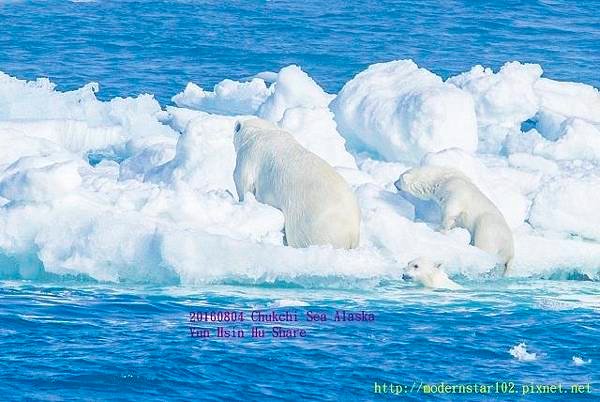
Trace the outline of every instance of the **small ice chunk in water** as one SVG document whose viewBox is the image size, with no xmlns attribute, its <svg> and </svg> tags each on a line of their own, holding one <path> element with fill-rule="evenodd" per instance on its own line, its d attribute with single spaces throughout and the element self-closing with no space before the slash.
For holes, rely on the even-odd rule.
<svg viewBox="0 0 600 402">
<path fill-rule="evenodd" d="M 303 301 L 295 299 L 278 299 L 280 300 L 275 300 L 271 305 L 271 307 L 275 308 L 290 307 L 304 307 L 309 306 L 309 304 Z"/>
<path fill-rule="evenodd" d="M 527 351 L 527 347 L 526 343 L 522 342 L 517 345 L 512 347 L 509 352 L 513 357 L 519 361 L 536 361 L 537 357 L 536 353 L 532 353 Z"/>
<path fill-rule="evenodd" d="M 586 360 L 581 357 L 577 356 L 573 356 L 572 359 L 574 365 L 576 366 L 580 366 L 591 363 L 591 359 L 588 359 Z"/>
</svg>

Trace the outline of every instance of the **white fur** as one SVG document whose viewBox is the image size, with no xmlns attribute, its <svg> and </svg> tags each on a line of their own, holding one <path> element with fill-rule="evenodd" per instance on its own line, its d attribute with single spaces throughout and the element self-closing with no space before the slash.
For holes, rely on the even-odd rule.
<svg viewBox="0 0 600 402">
<path fill-rule="evenodd" d="M 254 118 L 236 124 L 234 143 L 237 155 L 234 179 L 240 202 L 248 191 L 253 193 L 258 201 L 272 206 L 282 211 L 285 219 L 285 233 L 287 244 L 294 247 L 307 247 L 311 245 L 331 245 L 337 248 L 356 248 L 359 243 L 360 221 L 360 212 L 355 195 L 341 176 L 321 158 L 302 147 L 291 135 L 267 121 Z"/>
<path fill-rule="evenodd" d="M 425 166 L 411 169 L 401 175 L 399 179 L 395 184 L 398 189 L 409 193 L 420 199 L 432 199 L 440 206 L 442 214 L 442 229 L 446 231 L 456 227 L 466 228 L 471 234 L 471 244 L 489 253 L 497 256 L 504 265 L 506 273 L 514 255 L 513 235 L 503 215 L 493 203 L 465 175 L 458 171 L 450 168 L 433 166 Z"/>
<path fill-rule="evenodd" d="M 450 279 L 445 272 L 440 269 L 440 264 L 423 257 L 410 261 L 405 269 L 404 276 L 417 282 L 428 288 L 439 289 L 448 289 L 452 290 L 463 289 L 460 285 Z"/>
</svg>

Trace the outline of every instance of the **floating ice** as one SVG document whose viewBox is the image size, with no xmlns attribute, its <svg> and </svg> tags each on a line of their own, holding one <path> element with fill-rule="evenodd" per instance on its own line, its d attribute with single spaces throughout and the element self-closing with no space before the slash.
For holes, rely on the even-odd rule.
<svg viewBox="0 0 600 402">
<path fill-rule="evenodd" d="M 517 345 L 512 347 L 509 352 L 513 357 L 519 361 L 525 361 L 525 362 L 537 360 L 537 353 L 532 353 L 527 351 L 527 345 L 524 343 L 520 343 Z"/>
<path fill-rule="evenodd" d="M 578 356 L 573 356 L 572 359 L 574 365 L 576 366 L 580 366 L 588 364 L 592 362 L 591 358 L 586 360 Z"/>
<path fill-rule="evenodd" d="M 242 82 L 225 80 L 208 92 L 191 83 L 173 99 L 178 106 L 163 107 L 150 95 L 101 101 L 95 97 L 99 87 L 94 82 L 74 91 L 59 92 L 49 80 L 22 81 L 0 72 L 0 278 L 35 278 L 44 273 L 81 275 L 103 281 L 198 284 L 218 282 L 247 283 L 284 282 L 304 286 L 372 286 L 384 279 L 400 280 L 402 267 L 413 258 L 427 257 L 443 263 L 449 274 L 470 278 L 493 277 L 495 258 L 469 245 L 469 233 L 460 229 L 439 233 L 439 209 L 398 192 L 392 183 L 407 169 L 423 164 L 454 167 L 468 175 L 505 215 L 515 234 L 515 259 L 511 275 L 519 277 L 600 279 L 600 144 L 598 90 L 582 84 L 557 82 L 540 77 L 539 66 L 508 63 L 497 73 L 477 67 L 444 83 L 439 77 L 407 60 L 371 66 L 346 84 L 338 96 L 328 94 L 297 65 Z M 251 197 L 238 203 L 232 176 L 236 157 L 232 141 L 235 121 L 261 115 L 289 131 L 301 144 L 330 163 L 348 181 L 358 197 L 362 216 L 360 248 L 350 251 L 321 247 L 295 249 L 283 246 L 283 214 Z M 514 349 L 519 356 L 533 355 L 518 344 Z M 530 130 L 521 132 L 521 124 L 527 119 Z"/>
</svg>

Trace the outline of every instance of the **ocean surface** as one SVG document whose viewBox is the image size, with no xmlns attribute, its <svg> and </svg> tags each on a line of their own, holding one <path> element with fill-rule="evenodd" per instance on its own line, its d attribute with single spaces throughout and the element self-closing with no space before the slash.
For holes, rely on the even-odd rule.
<svg viewBox="0 0 600 402">
<path fill-rule="evenodd" d="M 569 393 L 573 384 L 589 384 L 598 398 L 600 362 L 598 317 L 600 313 L 597 283 L 572 281 L 539 281 L 471 282 L 465 292 L 428 291 L 405 284 L 386 284 L 364 289 L 306 289 L 278 287 L 217 286 L 201 289 L 176 287 L 164 288 L 138 287 L 77 283 L 50 283 L 0 282 L 0 347 L 0 395 L 11 400 L 164 400 L 168 398 L 179 400 L 376 400 L 386 397 L 417 401 L 429 395 L 417 392 L 419 384 L 479 384 L 492 386 L 490 394 L 439 394 L 437 400 L 592 400 L 594 394 L 523 394 L 523 386 L 561 384 Z M 297 313 L 299 322 L 280 323 L 281 327 L 305 329 L 306 338 L 274 338 L 268 332 L 273 323 L 251 322 L 251 311 Z M 238 324 L 190 323 L 190 313 L 198 311 L 245 311 L 245 321 Z M 374 321 L 353 322 L 333 321 L 336 310 L 373 313 Z M 374 394 L 374 382 L 407 386 L 399 395 Z M 217 338 L 218 327 L 244 329 L 245 338 Z M 508 351 L 524 341 L 528 353 L 536 356 L 515 358 Z M 210 329 L 210 338 L 192 338 L 189 326 Z M 325 313 L 329 321 L 307 322 L 306 312 Z M 265 338 L 251 337 L 251 326 L 267 328 Z M 592 362 L 578 366 L 573 361 L 573 356 Z"/>
<path fill-rule="evenodd" d="M 397 59 L 412 58 L 417 64 L 445 77 L 465 71 L 477 64 L 498 68 L 507 61 L 535 62 L 541 64 L 549 78 L 581 82 L 600 87 L 600 24 L 599 1 L 540 0 L 536 1 L 448 1 L 434 0 L 412 1 L 356 1 L 332 0 L 325 3 L 317 0 L 221 1 L 176 0 L 172 1 L 90 0 L 0 0 L 0 70 L 27 80 L 46 75 L 63 90 L 77 88 L 91 81 L 99 82 L 103 99 L 147 92 L 166 103 L 190 80 L 208 89 L 224 78 L 239 79 L 266 70 L 277 71 L 288 64 L 297 63 L 327 91 L 335 93 L 351 78 L 370 64 Z"/>
<path fill-rule="evenodd" d="M 435 400 L 600 400 L 600 284 L 589 280 L 489 279 L 460 282 L 466 289 L 454 292 L 426 290 L 401 281 L 311 281 L 298 286 L 289 283 L 217 284 L 199 287 L 97 282 L 87 278 L 40 275 L 37 279 L 21 280 L 0 277 L 0 399 L 5 400 L 63 401 L 74 400 L 349 400 L 366 401 L 383 399 L 423 400 L 426 388 L 437 395 Z M 408 58 L 445 78 L 479 64 L 496 68 L 511 60 L 540 63 L 547 77 L 600 86 L 600 1 L 327 1 L 36 1 L 0 0 L 0 70 L 23 79 L 49 77 L 62 90 L 78 88 L 91 81 L 99 82 L 101 100 L 150 92 L 165 106 L 190 80 L 208 89 L 224 78 L 236 79 L 297 63 L 329 92 L 337 92 L 344 83 L 371 63 Z M 306 331 L 304 338 L 272 338 L 272 323 L 252 322 L 252 311 L 296 313 L 300 321 L 284 323 L 280 326 Z M 245 321 L 236 323 L 190 322 L 194 312 L 244 312 Z M 487 386 L 488 394 L 439 392 L 441 384 Z M 374 321 L 334 321 L 336 311 L 373 313 Z M 244 330 L 244 337 L 217 337 L 217 328 Z M 307 321 L 307 313 L 324 313 L 327 321 Z M 265 328 L 266 338 L 251 337 L 252 326 Z M 562 394 L 539 393 L 551 385 L 561 386 Z M 194 337 L 194 328 L 209 329 L 210 337 Z M 384 394 L 382 384 L 393 384 L 398 395 Z"/>
</svg>

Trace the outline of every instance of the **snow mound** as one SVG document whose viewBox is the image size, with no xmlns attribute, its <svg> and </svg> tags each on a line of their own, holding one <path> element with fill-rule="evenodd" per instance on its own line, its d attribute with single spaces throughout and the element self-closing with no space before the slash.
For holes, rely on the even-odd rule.
<svg viewBox="0 0 600 402">
<path fill-rule="evenodd" d="M 247 82 L 240 82 L 227 79 L 222 81 L 215 86 L 212 92 L 206 91 L 194 83 L 188 83 L 184 91 L 174 96 L 172 100 L 177 106 L 192 109 L 213 113 L 232 115 L 255 114 L 258 109 L 264 102 L 270 94 L 270 90 L 262 79 L 258 78 L 254 78 Z"/>
<path fill-rule="evenodd" d="M 477 147 L 477 132 L 474 102 L 471 96 L 453 85 L 444 83 L 440 77 L 418 66 L 409 59 L 372 65 L 346 83 L 331 105 L 341 134 L 358 150 L 363 150 L 379 155 L 387 161 L 399 161 L 418 162 L 422 156 L 429 152 L 436 152 L 447 148 L 458 147 L 470 152 L 475 151 Z"/>
<path fill-rule="evenodd" d="M 356 169 L 356 164 L 352 155 L 346 151 L 344 138 L 338 133 L 337 128 L 333 115 L 328 106 L 333 96 L 328 94 L 307 74 L 294 64 L 280 70 L 275 82 L 272 86 L 273 90 L 271 94 L 260 107 L 257 113 L 258 116 L 276 123 L 283 129 L 290 132 L 301 145 L 319 156 L 333 166 L 343 167 Z"/>
<path fill-rule="evenodd" d="M 564 120 L 558 131 L 558 137 L 557 141 L 539 140 L 532 150 L 533 153 L 550 159 L 559 160 L 600 160 L 600 125 L 593 125 L 585 121 L 578 118 L 571 117 Z"/>
<path fill-rule="evenodd" d="M 334 96 L 328 94 L 307 74 L 299 67 L 295 65 L 291 65 L 281 69 L 274 84 L 274 90 L 259 108 L 257 115 L 262 118 L 274 122 L 280 121 L 286 110 L 291 108 L 300 107 L 306 107 L 311 108 L 315 107 L 326 108 Z"/>
<path fill-rule="evenodd" d="M 493 153 L 499 150 L 505 138 L 510 132 L 519 131 L 521 123 L 533 117 L 537 113 L 539 105 L 538 96 L 534 90 L 534 85 L 542 74 L 542 68 L 536 64 L 522 64 L 518 62 L 506 63 L 496 74 L 489 68 L 485 68 L 479 65 L 474 67 L 468 72 L 450 78 L 447 82 L 455 85 L 471 94 L 475 102 L 475 107 L 479 129 L 480 150 Z"/>
<path fill-rule="evenodd" d="M 536 117 L 537 122 L 536 127 L 544 137 L 550 140 L 555 140 L 560 137 L 561 125 L 568 117 L 581 119 L 596 124 L 600 124 L 600 92 L 594 87 L 581 83 L 555 81 L 545 78 L 541 78 L 535 82 L 534 89 L 539 99 L 540 103 L 539 111 Z"/>
<path fill-rule="evenodd" d="M 547 182 L 536 195 L 530 212 L 529 221 L 534 228 L 542 229 L 569 235 L 579 236 L 583 238 L 600 241 L 600 215 L 597 210 L 600 203 L 600 174 L 581 174 L 580 177 L 562 177 Z"/>
</svg>

